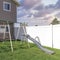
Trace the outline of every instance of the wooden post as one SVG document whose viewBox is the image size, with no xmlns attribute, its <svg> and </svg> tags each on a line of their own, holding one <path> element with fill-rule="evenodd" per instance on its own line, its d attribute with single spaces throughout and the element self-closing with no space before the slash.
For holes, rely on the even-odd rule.
<svg viewBox="0 0 60 60">
<path fill-rule="evenodd" d="M 7 23 L 9 34 L 10 42 L 11 46 L 11 50 L 13 53 L 13 48 L 11 36 L 10 29 L 10 25 L 8 23 L 7 21 Z"/>
<path fill-rule="evenodd" d="M 25 22 L 22 27 L 23 27 L 24 33 L 26 35 L 27 35 L 26 26 Z M 28 46 L 30 49 L 30 46 L 27 38 L 26 37 L 27 44 L 28 42 Z"/>
</svg>

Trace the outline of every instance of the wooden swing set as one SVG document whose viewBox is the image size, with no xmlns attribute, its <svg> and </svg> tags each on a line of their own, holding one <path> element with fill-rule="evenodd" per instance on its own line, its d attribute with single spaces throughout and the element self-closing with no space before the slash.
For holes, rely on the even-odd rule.
<svg viewBox="0 0 60 60">
<path fill-rule="evenodd" d="M 5 24 L 3 21 L 3 24 L 0 24 L 0 33 L 4 34 L 3 35 L 3 38 L 1 39 L 5 40 L 6 36 L 6 33 L 10 34 L 9 35 L 9 37 L 11 48 L 12 53 L 13 52 L 13 48 L 11 36 L 10 27 L 8 20 Z M 6 27 L 7 27 L 8 31 L 7 33 L 6 31 Z M 6 25 L 6 23 L 7 23 L 7 24 Z"/>
</svg>

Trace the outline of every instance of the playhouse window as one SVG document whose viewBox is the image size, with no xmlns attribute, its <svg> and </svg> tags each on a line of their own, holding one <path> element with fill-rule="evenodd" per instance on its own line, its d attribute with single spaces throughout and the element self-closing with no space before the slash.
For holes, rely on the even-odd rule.
<svg viewBox="0 0 60 60">
<path fill-rule="evenodd" d="M 11 11 L 11 3 L 7 2 L 3 2 L 3 10 L 6 11 Z"/>
<path fill-rule="evenodd" d="M 7 26 L 6 28 L 6 32 L 8 32 L 9 31 Z"/>
</svg>

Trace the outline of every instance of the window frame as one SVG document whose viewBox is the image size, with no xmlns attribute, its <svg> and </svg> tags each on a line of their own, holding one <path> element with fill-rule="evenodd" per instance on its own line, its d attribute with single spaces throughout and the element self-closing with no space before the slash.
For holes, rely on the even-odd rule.
<svg viewBox="0 0 60 60">
<path fill-rule="evenodd" d="M 11 3 L 9 2 L 5 2 L 4 0 L 3 5 L 3 10 L 6 11 L 11 11 Z M 9 4 L 9 10 L 5 8 L 5 4 Z"/>
</svg>

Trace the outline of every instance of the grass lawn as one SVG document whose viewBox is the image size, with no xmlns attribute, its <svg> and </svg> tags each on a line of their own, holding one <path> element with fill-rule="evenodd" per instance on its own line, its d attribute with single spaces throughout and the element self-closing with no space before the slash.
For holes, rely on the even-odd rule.
<svg viewBox="0 0 60 60">
<path fill-rule="evenodd" d="M 14 52 L 12 54 L 10 47 L 10 43 L 7 41 L 3 43 L 1 41 L 0 44 L 0 60 L 60 60 L 60 50 L 57 49 L 47 48 L 52 50 L 56 52 L 55 53 L 54 55 L 49 55 L 41 51 L 36 45 L 32 44 L 30 44 L 30 48 L 28 48 L 27 43 L 23 42 L 23 43 L 22 45 L 20 41 L 18 41 L 14 42 L 13 40 L 13 42 Z"/>
</svg>

